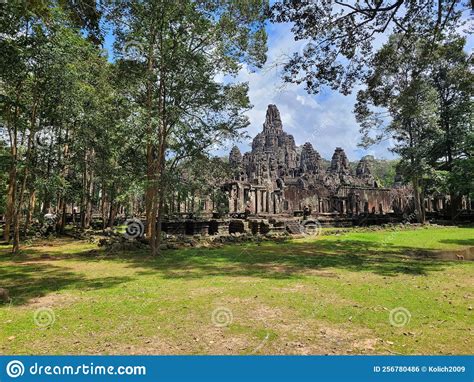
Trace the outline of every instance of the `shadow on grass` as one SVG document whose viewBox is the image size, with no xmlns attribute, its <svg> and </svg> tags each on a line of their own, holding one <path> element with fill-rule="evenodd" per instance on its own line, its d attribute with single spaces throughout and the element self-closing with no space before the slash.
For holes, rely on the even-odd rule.
<svg viewBox="0 0 474 382">
<path fill-rule="evenodd" d="M 256 276 L 266 278 L 299 278 L 308 275 L 327 277 L 323 270 L 332 269 L 340 269 L 355 272 L 370 272 L 385 276 L 395 276 L 399 274 L 420 275 L 426 275 L 431 272 L 440 271 L 451 265 L 455 264 L 455 259 L 440 257 L 438 252 L 421 250 L 402 246 L 381 246 L 369 241 L 360 241 L 346 240 L 337 242 L 325 239 L 321 239 L 311 243 L 286 243 L 266 245 L 247 245 L 208 250 L 200 249 L 169 252 L 160 259 L 149 259 L 147 266 L 162 272 L 165 278 L 196 278 L 210 276 Z M 137 263 L 134 258 L 129 260 L 134 264 L 142 267 L 143 263 Z"/>
<path fill-rule="evenodd" d="M 57 292 L 61 290 L 68 289 L 84 290 L 108 288 L 131 280 L 131 277 L 118 277 L 88 278 L 84 275 L 80 273 L 74 272 L 65 267 L 61 267 L 54 265 L 49 262 L 42 262 L 26 263 L 26 257 L 23 255 L 19 258 L 14 259 L 10 256 L 0 256 L 1 262 L 3 262 L 9 258 L 14 263 L 0 264 L 0 287 L 7 289 L 12 299 L 11 305 L 20 305 L 28 303 L 31 299 L 41 297 L 53 292 Z"/>
<path fill-rule="evenodd" d="M 0 254 L 0 286 L 8 289 L 11 295 L 15 297 L 14 304 L 23 304 L 32 298 L 63 289 L 90 289 L 107 288 L 130 280 L 134 277 L 110 277 L 98 279 L 91 279 L 64 266 L 54 266 L 54 260 L 107 261 L 122 262 L 125 266 L 137 268 L 136 276 L 155 275 L 167 279 L 194 279 L 219 276 L 232 277 L 246 276 L 277 279 L 300 278 L 309 275 L 316 277 L 328 277 L 327 269 L 339 269 L 355 272 L 369 272 L 385 276 L 396 276 L 400 274 L 417 275 L 427 275 L 431 272 L 441 271 L 447 267 L 455 264 L 455 257 L 451 258 L 439 256 L 439 251 L 429 251 L 420 249 L 361 240 L 333 240 L 322 237 L 312 242 L 269 242 L 234 245 L 229 245 L 219 248 L 194 248 L 164 251 L 162 255 L 155 258 L 151 257 L 143 250 L 116 253 L 112 254 L 102 249 L 88 250 L 71 254 L 63 253 L 47 255 L 32 248 L 26 250 L 22 256 L 16 257 L 9 254 Z M 453 240 L 444 241 L 469 246 L 472 240 Z"/>
<path fill-rule="evenodd" d="M 467 246 L 474 246 L 474 238 L 470 239 L 448 239 L 440 240 L 441 243 L 451 244 L 455 244 Z"/>
</svg>

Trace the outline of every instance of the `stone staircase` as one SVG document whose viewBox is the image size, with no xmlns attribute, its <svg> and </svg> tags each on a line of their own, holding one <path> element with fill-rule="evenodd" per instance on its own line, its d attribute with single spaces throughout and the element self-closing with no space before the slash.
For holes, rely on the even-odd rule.
<svg viewBox="0 0 474 382">
<path fill-rule="evenodd" d="M 299 235 L 304 233 L 304 229 L 303 228 L 298 221 L 290 221 L 286 223 L 286 230 L 291 234 L 295 235 Z"/>
</svg>

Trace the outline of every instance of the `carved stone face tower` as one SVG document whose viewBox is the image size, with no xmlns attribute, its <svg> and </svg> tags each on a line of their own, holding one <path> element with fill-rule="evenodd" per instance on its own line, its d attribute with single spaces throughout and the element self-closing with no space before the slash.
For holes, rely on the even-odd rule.
<svg viewBox="0 0 474 382">
<path fill-rule="evenodd" d="M 274 132 L 278 134 L 282 133 L 283 129 L 280 114 L 278 109 L 276 105 L 270 104 L 272 105 L 268 105 L 265 122 L 263 125 L 263 132 L 265 133 L 269 133 Z"/>
<path fill-rule="evenodd" d="M 266 180 L 274 180 L 284 175 L 293 174 L 298 164 L 297 159 L 298 157 L 294 137 L 284 132 L 279 111 L 275 105 L 269 105 L 267 110 L 266 117 L 263 127 L 263 131 L 256 136 L 252 143 L 252 151 L 243 157 L 243 163 L 248 175 L 249 179 L 256 179 L 258 184 Z"/>
<path fill-rule="evenodd" d="M 229 155 L 229 162 L 232 167 L 236 167 L 237 168 L 241 166 L 242 162 L 242 156 L 240 151 L 238 147 L 234 145 Z"/>
<path fill-rule="evenodd" d="M 337 147 L 328 167 L 310 142 L 297 148 L 293 136 L 284 132 L 280 113 L 275 105 L 269 105 L 262 131 L 256 135 L 252 142 L 252 150 L 242 155 L 236 146 L 229 155 L 229 161 L 234 170 L 234 181 L 227 186 L 230 197 L 229 211 L 240 212 L 250 208 L 253 213 L 278 214 L 300 211 L 306 206 L 310 206 L 316 213 L 344 213 L 357 214 L 369 211 L 387 211 L 390 207 L 387 190 L 374 191 L 378 186 L 371 172 L 372 159 L 368 157 L 363 158 L 358 165 L 354 175 L 344 149 Z"/>
<path fill-rule="evenodd" d="M 303 145 L 300 158 L 300 169 L 302 173 L 315 173 L 319 172 L 322 168 L 322 163 L 320 154 L 314 149 L 310 142 L 308 142 Z"/>
<path fill-rule="evenodd" d="M 337 147 L 332 157 L 331 163 L 328 172 L 338 174 L 348 174 L 350 173 L 349 162 L 347 157 L 343 149 L 339 147 Z"/>
</svg>

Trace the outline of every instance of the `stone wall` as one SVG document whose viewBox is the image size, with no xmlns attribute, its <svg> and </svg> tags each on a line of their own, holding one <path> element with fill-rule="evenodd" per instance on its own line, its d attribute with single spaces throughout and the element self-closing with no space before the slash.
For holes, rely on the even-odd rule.
<svg viewBox="0 0 474 382">
<path fill-rule="evenodd" d="M 410 207 L 411 193 L 399 193 L 394 200 L 392 189 L 379 188 L 370 168 L 370 158 L 366 157 L 362 158 L 357 167 L 355 173 L 351 172 L 348 159 L 343 149 L 339 147 L 335 149 L 329 168 L 324 169 L 321 156 L 308 141 L 301 148 L 297 147 L 292 136 L 284 132 L 279 112 L 275 105 L 269 105 L 262 131 L 253 139 L 251 151 L 242 155 L 237 147 L 232 148 L 228 159 L 234 171 L 234 179 L 225 185 L 228 195 L 230 212 L 247 212 L 251 214 L 286 214 L 291 215 L 306 208 L 317 214 L 322 213 L 354 214 L 371 213 L 384 214 Z"/>
</svg>

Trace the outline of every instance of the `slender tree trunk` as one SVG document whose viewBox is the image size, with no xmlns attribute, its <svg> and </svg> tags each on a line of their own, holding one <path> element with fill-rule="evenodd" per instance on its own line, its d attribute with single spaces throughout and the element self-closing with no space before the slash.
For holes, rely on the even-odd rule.
<svg viewBox="0 0 474 382">
<path fill-rule="evenodd" d="M 106 212 L 105 207 L 106 209 L 106 191 L 105 186 L 102 186 L 101 207 L 102 224 L 102 228 L 104 231 L 107 225 Z"/>
<path fill-rule="evenodd" d="M 423 224 L 426 222 L 425 213 L 424 203 L 422 193 L 420 189 L 419 180 L 416 176 L 412 179 L 412 183 L 414 192 L 415 206 L 417 218 L 418 223 Z"/>
<path fill-rule="evenodd" d="M 167 138 L 166 102 L 165 81 L 165 72 L 164 68 L 160 68 L 160 80 L 158 92 L 158 103 L 159 117 L 158 136 L 159 150 L 155 168 L 157 181 L 154 188 L 154 194 L 153 211 L 154 215 L 151 240 L 151 251 L 153 256 L 157 256 L 160 252 L 161 236 L 162 229 L 161 225 L 163 212 L 163 206 L 167 180 L 166 177 L 166 160 Z"/>
<path fill-rule="evenodd" d="M 92 218 L 92 211 L 93 213 L 92 205 L 92 201 L 94 185 L 93 180 L 93 174 L 90 170 L 88 186 L 87 192 L 88 191 L 87 195 L 86 212 L 86 228 L 89 228 L 91 224 Z"/>
<path fill-rule="evenodd" d="M 87 185 L 88 163 L 88 151 L 86 150 L 84 154 L 84 167 L 82 175 L 82 182 L 81 205 L 81 209 L 80 213 L 81 219 L 81 230 L 85 230 L 86 228 L 87 199 L 87 195 L 88 189 Z"/>
<path fill-rule="evenodd" d="M 12 163 L 11 170 L 10 168 L 9 176 L 7 194 L 6 207 L 5 222 L 5 226 L 3 234 L 5 242 L 9 243 L 11 234 L 10 235 L 11 230 L 11 226 L 13 221 L 13 216 L 15 200 L 17 178 L 16 163 Z M 16 157 L 16 153 L 13 157 L 14 158 Z M 15 162 L 15 159 L 12 160 Z"/>
<path fill-rule="evenodd" d="M 27 232 L 31 223 L 33 215 L 36 202 L 36 189 L 31 189 L 30 191 L 28 205 L 28 209 L 25 224 L 25 232 Z"/>
<path fill-rule="evenodd" d="M 158 253 L 156 237 L 157 233 L 157 219 L 158 209 L 157 190 L 156 181 L 155 181 L 152 189 L 153 191 L 152 195 L 151 208 L 151 232 L 150 239 L 151 251 L 152 255 L 157 255 Z"/>
<path fill-rule="evenodd" d="M 23 198 L 26 185 L 26 181 L 28 173 L 28 164 L 25 164 L 25 167 L 23 175 L 23 181 L 19 191 L 19 194 L 17 198 L 18 202 L 15 206 L 13 216 L 13 225 L 14 229 L 13 242 L 13 246 L 12 250 L 14 254 L 18 253 L 20 249 L 20 218 L 23 202 Z"/>
<path fill-rule="evenodd" d="M 153 255 L 159 255 L 160 251 L 160 247 L 162 236 L 162 226 L 164 205 L 164 201 L 166 193 L 166 173 L 165 175 L 166 167 L 166 160 L 165 156 L 166 150 L 166 134 L 163 134 L 161 141 L 160 149 L 159 162 L 159 169 L 160 179 L 158 193 L 157 197 L 158 201 L 157 206 L 157 210 L 158 216 L 156 224 L 156 235 L 154 236 Z"/>
<path fill-rule="evenodd" d="M 156 169 L 156 146 L 154 138 L 153 109 L 153 86 L 155 79 L 153 74 L 154 64 L 154 52 L 156 37 L 156 28 L 153 20 L 150 30 L 151 39 L 148 44 L 147 61 L 146 99 L 147 119 L 147 127 L 146 131 L 147 137 L 147 175 L 146 173 L 147 181 L 145 196 L 145 210 L 146 220 L 145 235 L 152 243 L 155 233 L 156 211 Z"/>
<path fill-rule="evenodd" d="M 36 116 L 38 105 L 37 99 L 33 104 L 32 111 L 30 119 L 30 133 L 28 136 L 28 140 L 26 153 L 25 166 L 24 165 L 22 184 L 20 188 L 19 194 L 17 198 L 19 202 L 15 205 L 13 217 L 14 231 L 13 246 L 12 250 L 15 254 L 19 252 L 20 248 L 20 219 L 23 202 L 24 195 L 26 188 L 27 181 L 29 174 L 31 158 L 31 154 L 33 143 L 33 136 L 35 132 Z"/>
<path fill-rule="evenodd" d="M 17 180 L 18 172 L 17 168 L 18 154 L 18 121 L 20 114 L 19 100 L 22 93 L 22 82 L 18 82 L 17 88 L 15 106 L 15 110 L 13 114 L 12 122 L 10 125 L 10 109 L 8 109 L 6 119 L 10 141 L 11 167 L 10 167 L 8 184 L 6 206 L 5 224 L 4 235 L 4 240 L 9 244 L 11 240 L 11 230 L 15 208 L 17 189 Z"/>
<path fill-rule="evenodd" d="M 108 223 L 108 227 L 111 228 L 114 226 L 115 219 L 117 214 L 117 205 L 115 201 L 111 200 L 110 205 L 109 216 Z"/>
</svg>

